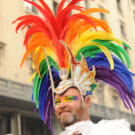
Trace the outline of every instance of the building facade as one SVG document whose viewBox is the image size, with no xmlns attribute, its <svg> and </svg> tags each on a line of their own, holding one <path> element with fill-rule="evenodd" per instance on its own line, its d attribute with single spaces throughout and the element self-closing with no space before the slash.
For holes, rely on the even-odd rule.
<svg viewBox="0 0 135 135">
<path fill-rule="evenodd" d="M 20 62 L 24 53 L 23 40 L 25 32 L 23 31 L 19 32 L 16 36 L 15 31 L 15 26 L 17 25 L 12 25 L 13 20 L 20 16 L 27 14 L 32 14 L 40 16 L 39 12 L 32 6 L 28 4 L 21 0 L 6 0 L 0 0 L 0 135 L 4 135 L 8 133 L 12 133 L 16 135 L 51 135 L 47 128 L 40 119 L 37 109 L 34 113 L 35 108 L 35 104 L 31 102 L 32 84 L 27 81 L 32 74 L 31 63 L 31 59 L 27 59 L 20 71 Z M 87 0 L 87 1 L 78 3 L 88 8 L 97 7 L 108 9 L 110 12 L 110 14 L 96 13 L 92 15 L 94 16 L 106 20 L 109 24 L 115 36 L 130 45 L 132 49 L 132 51 L 126 48 L 125 48 L 130 57 L 131 63 L 131 67 L 130 69 L 133 73 L 135 70 L 135 60 L 134 62 L 135 54 L 135 6 L 135 0 L 97 0 L 93 1 Z M 90 117 L 93 122 L 97 122 L 102 119 L 112 119 L 125 118 L 129 121 L 131 125 L 131 129 L 135 131 L 135 115 L 130 112 L 131 111 L 126 110 L 122 102 L 113 88 L 101 82 L 100 85 L 96 91 L 95 90 L 92 97 L 91 95 Z M 52 122 L 53 128 L 55 132 L 55 135 L 58 135 L 62 129 L 59 124 L 56 120 L 53 114 Z M 58 4 L 60 0 L 50 0 L 46 2 L 55 14 Z M 34 0 L 32 1 L 38 2 L 38 0 Z M 71 0 L 67 0 L 68 3 Z M 134 80 L 135 83 L 135 77 Z M 135 84 L 134 87 L 135 90 Z"/>
</svg>

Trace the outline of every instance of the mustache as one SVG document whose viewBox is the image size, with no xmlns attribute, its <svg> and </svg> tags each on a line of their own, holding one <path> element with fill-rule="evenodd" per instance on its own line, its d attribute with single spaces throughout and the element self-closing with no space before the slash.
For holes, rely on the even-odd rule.
<svg viewBox="0 0 135 135">
<path fill-rule="evenodd" d="M 59 116 L 60 115 L 65 112 L 72 112 L 69 110 L 63 110 L 59 112 Z"/>
<path fill-rule="evenodd" d="M 69 107 L 65 107 L 67 108 L 60 109 L 56 112 L 54 113 L 58 115 L 59 115 L 64 112 L 71 112 L 71 109 Z"/>
</svg>

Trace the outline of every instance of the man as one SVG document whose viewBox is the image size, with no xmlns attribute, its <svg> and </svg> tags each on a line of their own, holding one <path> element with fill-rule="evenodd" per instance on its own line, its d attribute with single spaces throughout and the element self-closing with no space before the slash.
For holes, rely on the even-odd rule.
<svg viewBox="0 0 135 135">
<path fill-rule="evenodd" d="M 56 117 L 59 121 L 63 127 L 66 127 L 80 121 L 85 120 L 90 120 L 89 115 L 89 109 L 90 101 L 90 97 L 87 97 L 85 100 L 85 106 L 86 104 L 85 108 L 82 107 L 81 98 L 80 99 L 80 94 L 77 88 L 73 87 L 70 88 L 69 88 L 61 95 L 55 95 L 55 102 L 56 104 L 55 109 L 55 113 Z M 73 99 L 74 97 L 75 99 L 75 100 Z"/>
<path fill-rule="evenodd" d="M 103 120 L 101 121 L 97 124 L 91 123 L 89 115 L 90 97 L 87 97 L 85 100 L 85 108 L 82 107 L 80 93 L 77 88 L 73 87 L 69 88 L 65 91 L 65 92 L 60 95 L 55 94 L 55 101 L 56 105 L 55 108 L 55 113 L 56 117 L 60 123 L 66 130 L 61 133 L 60 135 L 115 135 L 121 135 L 119 134 L 126 135 L 134 135 L 135 133 L 131 131 L 130 132 L 130 127 L 128 122 L 125 120 L 115 120 L 111 121 Z"/>
<path fill-rule="evenodd" d="M 35 100 L 36 106 L 39 109 L 40 117 L 54 135 L 51 125 L 51 119 L 53 108 L 56 110 L 55 114 L 63 127 L 66 127 L 66 133 L 61 133 L 66 135 L 79 134 L 83 134 L 97 135 L 97 129 L 104 129 L 103 133 L 110 133 L 109 131 L 113 130 L 117 122 L 112 122 L 108 128 L 107 127 L 105 123 L 109 124 L 109 122 L 104 121 L 96 125 L 89 121 L 89 114 L 90 96 L 95 88 L 97 87 L 96 81 L 99 80 L 109 84 L 116 89 L 126 108 L 132 111 L 135 106 L 135 94 L 133 91 L 133 83 L 132 76 L 135 75 L 128 70 L 130 66 L 130 61 L 126 51 L 120 46 L 124 46 L 130 48 L 127 44 L 114 37 L 111 29 L 105 21 L 92 17 L 91 13 L 101 12 L 105 13 L 109 13 L 107 10 L 99 8 L 86 9 L 76 4 L 79 2 L 84 0 L 73 0 L 66 4 L 65 5 L 66 0 L 61 0 L 55 17 L 47 5 L 43 0 L 39 0 L 41 6 L 29 0 L 24 0 L 35 7 L 44 16 L 42 17 L 31 15 L 26 15 L 18 18 L 12 23 L 19 22 L 16 28 L 17 32 L 21 27 L 21 31 L 29 26 L 25 35 L 24 44 L 26 51 L 22 60 L 21 65 L 22 66 L 27 57 L 32 56 L 32 65 L 34 72 L 32 78 L 34 78 L 33 92 L 33 96 Z M 72 14 L 71 10 L 77 10 L 77 14 Z M 106 128 L 109 132 L 104 132 Z M 122 125 L 126 122 L 121 121 Z M 127 128 L 129 126 L 125 124 Z M 113 131 L 112 133 L 116 135 Z"/>
</svg>

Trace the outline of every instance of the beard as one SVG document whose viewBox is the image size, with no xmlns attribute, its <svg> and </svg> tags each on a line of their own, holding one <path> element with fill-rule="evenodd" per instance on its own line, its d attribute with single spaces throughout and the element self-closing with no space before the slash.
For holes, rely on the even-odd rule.
<svg viewBox="0 0 135 135">
<path fill-rule="evenodd" d="M 57 112 L 55 112 L 55 115 L 58 120 L 63 127 L 66 127 L 71 125 L 75 123 L 84 119 L 86 115 L 85 109 L 82 108 L 82 106 L 76 110 L 73 110 L 69 107 L 65 107 L 65 109 L 60 110 Z M 63 113 L 60 112 L 67 112 L 63 114 Z"/>
</svg>

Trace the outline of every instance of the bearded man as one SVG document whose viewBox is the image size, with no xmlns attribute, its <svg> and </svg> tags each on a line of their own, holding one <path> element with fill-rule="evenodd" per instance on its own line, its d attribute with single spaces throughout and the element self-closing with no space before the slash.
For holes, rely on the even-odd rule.
<svg viewBox="0 0 135 135">
<path fill-rule="evenodd" d="M 132 133 L 129 129 L 129 125 L 125 120 L 115 121 L 102 121 L 97 124 L 91 123 L 89 116 L 90 96 L 95 88 L 97 87 L 96 81 L 100 80 L 110 85 L 116 89 L 126 108 L 131 110 L 133 113 L 133 107 L 135 107 L 135 94 L 133 90 L 133 81 L 132 76 L 135 75 L 128 70 L 130 66 L 130 62 L 127 52 L 120 46 L 125 46 L 126 48 L 130 48 L 127 44 L 114 37 L 110 27 L 109 27 L 108 23 L 103 20 L 95 18 L 90 13 L 102 12 L 105 13 L 110 13 L 107 10 L 99 8 L 94 8 L 86 9 L 78 5 L 77 3 L 85 0 L 73 0 L 69 1 L 65 4 L 66 0 L 61 0 L 57 10 L 56 19 L 55 17 L 47 5 L 43 0 L 39 0 L 41 6 L 29 0 L 24 0 L 28 3 L 34 6 L 44 16 L 42 17 L 31 15 L 26 15 L 18 18 L 13 23 L 19 21 L 16 31 L 21 28 L 21 30 L 28 27 L 24 41 L 24 46 L 26 47 L 26 51 L 22 60 L 21 67 L 27 57 L 32 56 L 32 65 L 34 72 L 32 78 L 35 77 L 33 89 L 33 94 L 36 104 L 36 108 L 39 108 L 40 117 L 54 135 L 51 125 L 51 118 L 54 107 L 55 111 L 55 114 L 58 120 L 65 129 L 60 135 L 71 135 L 75 134 L 90 135 L 126 135 L 131 135 Z M 77 10 L 78 12 L 74 14 L 70 11 Z"/>
<path fill-rule="evenodd" d="M 97 124 L 92 123 L 90 120 L 89 108 L 90 104 L 90 96 L 86 97 L 85 102 L 85 107 L 82 106 L 82 104 L 80 94 L 77 88 L 73 87 L 69 88 L 65 91 L 65 92 L 60 95 L 55 94 L 55 105 L 56 103 L 55 109 L 55 113 L 56 117 L 60 123 L 65 129 L 60 135 L 115 135 L 134 135 L 135 133 L 131 131 L 130 132 L 130 127 L 128 122 L 125 120 L 103 120 L 101 121 Z"/>
<path fill-rule="evenodd" d="M 82 106 L 80 95 L 80 94 L 77 88 L 73 87 L 70 88 L 69 88 L 61 95 L 55 95 L 55 102 L 56 104 L 55 109 L 55 113 L 56 117 L 59 121 L 63 127 L 66 127 L 80 121 L 84 120 L 88 120 L 90 119 L 89 116 L 89 109 L 90 101 L 90 97 L 87 97 L 85 101 L 85 103 L 86 107 L 84 109 Z"/>
</svg>

